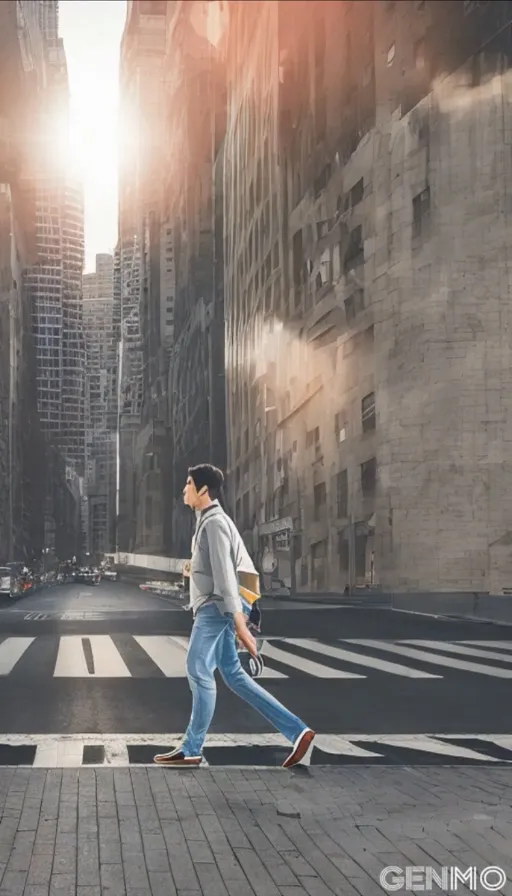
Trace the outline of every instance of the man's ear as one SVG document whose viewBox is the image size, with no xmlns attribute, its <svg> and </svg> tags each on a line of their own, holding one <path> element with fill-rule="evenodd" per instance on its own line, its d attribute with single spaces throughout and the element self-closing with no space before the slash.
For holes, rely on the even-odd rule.
<svg viewBox="0 0 512 896">
<path fill-rule="evenodd" d="M 198 497 L 200 497 L 206 493 L 208 489 L 207 490 L 207 486 L 203 486 L 199 492 L 197 493 L 198 495 Z"/>
</svg>

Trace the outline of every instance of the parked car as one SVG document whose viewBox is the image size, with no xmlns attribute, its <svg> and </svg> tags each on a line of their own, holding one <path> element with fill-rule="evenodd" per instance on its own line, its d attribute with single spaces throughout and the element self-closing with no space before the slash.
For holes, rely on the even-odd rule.
<svg viewBox="0 0 512 896">
<path fill-rule="evenodd" d="M 6 597 L 11 597 L 11 570 L 7 567 L 0 567 L 0 595 Z"/>
</svg>

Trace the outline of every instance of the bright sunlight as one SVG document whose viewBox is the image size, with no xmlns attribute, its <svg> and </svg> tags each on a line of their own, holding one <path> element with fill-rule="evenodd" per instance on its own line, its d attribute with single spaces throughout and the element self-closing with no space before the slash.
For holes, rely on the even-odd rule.
<svg viewBox="0 0 512 896">
<path fill-rule="evenodd" d="M 96 252 L 105 251 L 105 246 L 114 246 L 117 238 L 118 152 L 118 108 L 119 48 L 126 15 L 126 0 L 103 0 L 98 4 L 77 0 L 63 0 L 59 5 L 60 21 L 60 33 L 65 45 L 69 75 L 71 115 L 68 164 L 81 175 L 84 184 L 85 202 L 86 270 L 93 270 Z M 61 131 L 61 151 L 67 145 L 67 135 Z M 91 46 L 95 51 L 91 57 Z"/>
</svg>

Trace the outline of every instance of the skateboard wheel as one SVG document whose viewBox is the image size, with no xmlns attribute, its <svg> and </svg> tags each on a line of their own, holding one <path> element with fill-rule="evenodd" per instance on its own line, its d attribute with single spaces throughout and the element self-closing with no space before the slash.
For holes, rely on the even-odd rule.
<svg viewBox="0 0 512 896">
<path fill-rule="evenodd" d="M 258 678 L 262 673 L 264 669 L 264 664 L 263 659 L 259 656 L 254 658 L 247 653 L 242 653 L 240 657 L 241 664 L 245 671 L 253 678 Z"/>
</svg>

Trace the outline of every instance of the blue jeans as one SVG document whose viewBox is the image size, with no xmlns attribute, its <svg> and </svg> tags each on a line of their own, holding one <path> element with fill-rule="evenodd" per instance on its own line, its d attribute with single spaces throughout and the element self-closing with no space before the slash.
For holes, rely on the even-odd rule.
<svg viewBox="0 0 512 896">
<path fill-rule="evenodd" d="M 193 698 L 191 718 L 181 748 L 186 756 L 201 756 L 204 741 L 213 717 L 216 701 L 216 685 L 214 673 L 217 667 L 226 685 L 268 720 L 286 738 L 293 744 L 307 726 L 264 689 L 243 670 L 236 648 L 233 618 L 223 615 L 214 603 L 208 603 L 197 611 L 188 648 L 187 661 L 187 674 Z"/>
</svg>

